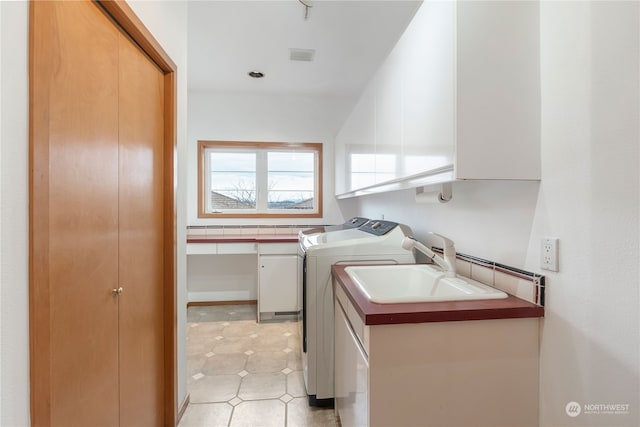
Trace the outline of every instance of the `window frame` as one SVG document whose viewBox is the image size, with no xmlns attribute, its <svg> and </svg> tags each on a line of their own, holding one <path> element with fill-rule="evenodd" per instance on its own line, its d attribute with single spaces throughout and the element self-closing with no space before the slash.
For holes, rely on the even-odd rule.
<svg viewBox="0 0 640 427">
<path fill-rule="evenodd" d="M 323 214 L 323 143 L 317 143 L 258 142 L 238 141 L 222 141 L 198 140 L 198 218 L 321 218 Z M 314 199 L 317 199 L 317 208 L 312 212 L 303 213 L 293 210 L 289 211 L 285 210 L 253 212 L 242 211 L 236 212 L 225 211 L 221 212 L 207 212 L 206 194 L 208 181 L 205 172 L 208 173 L 205 154 L 208 148 L 235 149 L 262 151 L 283 151 L 301 149 L 314 152 L 317 156 L 315 175 L 315 192 Z M 259 182 L 263 179 L 267 179 L 267 176 L 260 177 L 256 169 L 256 192 L 260 187 Z M 256 210 L 259 209 L 259 195 L 256 195 Z"/>
</svg>

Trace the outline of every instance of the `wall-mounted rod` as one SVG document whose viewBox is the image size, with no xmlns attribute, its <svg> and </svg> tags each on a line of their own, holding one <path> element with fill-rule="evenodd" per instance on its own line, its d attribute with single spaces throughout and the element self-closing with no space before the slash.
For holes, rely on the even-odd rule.
<svg viewBox="0 0 640 427">
<path fill-rule="evenodd" d="M 444 203 L 449 202 L 452 198 L 452 182 L 448 182 L 441 184 L 441 189 L 439 190 L 429 192 L 425 191 L 425 187 L 416 188 L 415 201 L 419 203 Z"/>
</svg>

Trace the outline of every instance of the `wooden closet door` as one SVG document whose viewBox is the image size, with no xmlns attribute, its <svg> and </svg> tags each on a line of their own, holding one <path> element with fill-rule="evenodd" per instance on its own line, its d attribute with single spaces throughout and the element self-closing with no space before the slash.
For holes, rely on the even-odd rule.
<svg viewBox="0 0 640 427">
<path fill-rule="evenodd" d="M 31 325 L 33 333 L 38 334 L 37 328 L 48 328 L 49 341 L 39 343 L 45 354 L 36 354 L 39 359 L 31 375 L 41 375 L 42 383 L 35 377 L 35 384 L 46 388 L 50 401 L 50 424 L 56 426 L 113 426 L 118 424 L 118 297 L 111 293 L 118 283 L 118 31 L 94 4 L 82 2 L 42 2 L 34 18 L 43 23 L 43 30 L 37 33 L 33 41 L 42 54 L 36 67 L 44 67 L 42 75 L 50 81 L 33 81 L 35 97 L 49 106 L 42 116 L 32 118 L 42 125 L 33 131 L 48 134 L 48 138 L 37 139 L 43 146 L 35 146 L 33 162 L 33 244 L 36 281 L 41 279 L 38 296 L 49 297 L 48 316 L 43 312 L 38 325 Z"/>
<path fill-rule="evenodd" d="M 119 137 L 120 157 L 119 180 L 119 242 L 120 251 L 119 266 L 120 284 L 124 290 L 119 299 L 120 309 L 120 426 L 157 426 L 163 424 L 163 400 L 164 396 L 163 373 L 163 200 L 163 149 L 164 131 L 163 112 L 164 86 L 162 73 L 128 38 L 120 35 L 119 102 Z"/>
<path fill-rule="evenodd" d="M 164 424 L 166 393 L 164 382 L 164 232 L 165 199 L 164 190 L 164 145 L 165 83 L 163 74 L 93 1 L 34 2 L 31 6 L 31 97 L 32 107 L 31 192 L 30 307 L 32 425 L 73 426 L 155 426 Z"/>
</svg>

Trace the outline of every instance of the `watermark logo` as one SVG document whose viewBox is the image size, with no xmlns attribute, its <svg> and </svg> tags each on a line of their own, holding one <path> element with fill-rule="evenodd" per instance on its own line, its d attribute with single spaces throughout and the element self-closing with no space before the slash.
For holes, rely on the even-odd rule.
<svg viewBox="0 0 640 427">
<path fill-rule="evenodd" d="M 569 401 L 565 407 L 565 411 L 568 416 L 574 418 L 572 417 L 577 417 L 581 412 L 581 405 L 575 401 L 571 401 L 570 403 Z"/>
<path fill-rule="evenodd" d="M 630 404 L 626 403 L 590 403 L 581 405 L 580 403 L 573 401 L 566 403 L 565 411 L 568 416 L 573 418 L 579 416 L 580 414 L 587 415 L 628 415 L 630 412 Z"/>
</svg>

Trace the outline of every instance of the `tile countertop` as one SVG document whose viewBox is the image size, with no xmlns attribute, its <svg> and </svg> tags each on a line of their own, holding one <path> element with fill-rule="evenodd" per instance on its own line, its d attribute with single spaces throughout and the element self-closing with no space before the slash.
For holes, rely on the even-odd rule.
<svg viewBox="0 0 640 427">
<path fill-rule="evenodd" d="M 240 243 L 245 242 L 254 243 L 289 243 L 298 242 L 298 238 L 297 234 L 222 234 L 218 235 L 187 235 L 187 243 Z"/>
<path fill-rule="evenodd" d="M 384 304 L 372 303 L 368 299 L 353 282 L 345 271 L 346 265 L 333 265 L 332 270 L 333 276 L 345 292 L 365 325 L 375 325 L 459 321 L 519 318 L 544 317 L 544 308 L 510 295 L 506 299 L 438 302 Z"/>
</svg>

